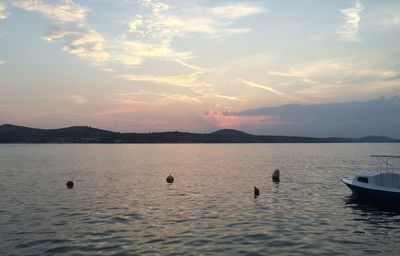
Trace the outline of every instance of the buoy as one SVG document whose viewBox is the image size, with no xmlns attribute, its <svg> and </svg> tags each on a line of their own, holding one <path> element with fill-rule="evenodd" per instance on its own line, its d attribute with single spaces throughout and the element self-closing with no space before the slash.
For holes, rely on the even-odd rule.
<svg viewBox="0 0 400 256">
<path fill-rule="evenodd" d="M 259 196 L 260 192 L 260 191 L 255 185 L 254 188 L 254 198 L 257 198 Z"/>
<path fill-rule="evenodd" d="M 75 184 L 71 181 L 68 181 L 66 184 L 68 189 L 72 189 L 74 185 Z"/>
<path fill-rule="evenodd" d="M 275 169 L 272 175 L 272 180 L 275 182 L 279 182 L 280 180 L 280 171 L 279 169 Z"/>
<path fill-rule="evenodd" d="M 167 183 L 173 183 L 174 181 L 174 177 L 170 174 L 169 174 L 166 179 Z"/>
</svg>

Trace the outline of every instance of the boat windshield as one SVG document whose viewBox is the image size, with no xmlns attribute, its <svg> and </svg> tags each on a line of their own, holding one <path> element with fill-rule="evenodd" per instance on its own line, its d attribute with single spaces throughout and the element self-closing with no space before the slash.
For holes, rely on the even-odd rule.
<svg viewBox="0 0 400 256">
<path fill-rule="evenodd" d="M 377 159 L 379 166 L 380 172 L 395 172 L 395 168 L 393 166 L 389 161 L 396 159 L 400 160 L 400 156 L 396 155 L 370 155 L 370 157 L 373 157 Z"/>
</svg>

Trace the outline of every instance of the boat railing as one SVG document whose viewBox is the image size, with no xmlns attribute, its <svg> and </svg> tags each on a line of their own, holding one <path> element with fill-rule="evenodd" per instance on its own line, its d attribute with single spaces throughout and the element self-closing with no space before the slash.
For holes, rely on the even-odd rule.
<svg viewBox="0 0 400 256">
<path fill-rule="evenodd" d="M 400 156 L 396 155 L 370 155 L 370 157 L 373 157 L 377 159 L 379 167 L 380 172 L 395 172 L 395 170 L 393 166 L 389 161 L 393 159 L 400 159 Z"/>
</svg>

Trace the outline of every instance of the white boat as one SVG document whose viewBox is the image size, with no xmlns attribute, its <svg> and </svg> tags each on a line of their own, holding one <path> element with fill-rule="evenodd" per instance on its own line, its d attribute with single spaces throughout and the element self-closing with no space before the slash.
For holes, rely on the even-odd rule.
<svg viewBox="0 0 400 256">
<path fill-rule="evenodd" d="M 389 162 L 389 160 L 396 159 L 400 159 L 400 156 L 390 155 L 371 155 L 370 157 L 376 157 L 379 165 L 379 171 L 371 172 L 364 172 L 352 178 L 346 177 L 342 179 L 342 182 L 346 184 L 358 198 L 374 201 L 381 202 L 386 202 L 397 203 L 400 207 L 400 173 L 396 171 L 393 167 Z"/>
</svg>

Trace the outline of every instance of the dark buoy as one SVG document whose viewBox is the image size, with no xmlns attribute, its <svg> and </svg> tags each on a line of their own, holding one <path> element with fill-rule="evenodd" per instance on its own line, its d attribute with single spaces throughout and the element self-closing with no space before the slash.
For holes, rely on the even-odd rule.
<svg viewBox="0 0 400 256">
<path fill-rule="evenodd" d="M 68 189 L 72 189 L 74 185 L 75 184 L 71 181 L 68 181 L 66 184 L 66 185 Z"/>
<path fill-rule="evenodd" d="M 272 175 L 272 178 L 273 182 L 280 182 L 280 171 L 279 169 L 275 169 Z"/>
<path fill-rule="evenodd" d="M 254 188 L 254 198 L 257 198 L 259 196 L 260 192 L 260 191 L 255 185 Z"/>
<path fill-rule="evenodd" d="M 168 175 L 166 179 L 167 183 L 173 183 L 174 182 L 174 178 L 171 174 L 169 175 Z"/>
</svg>

